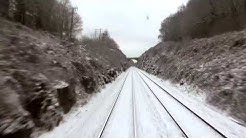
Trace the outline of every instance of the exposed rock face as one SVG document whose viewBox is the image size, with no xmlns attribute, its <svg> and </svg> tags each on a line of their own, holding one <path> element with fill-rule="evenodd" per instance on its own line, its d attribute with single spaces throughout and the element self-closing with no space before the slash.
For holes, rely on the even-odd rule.
<svg viewBox="0 0 246 138">
<path fill-rule="evenodd" d="M 116 60 L 113 61 L 109 60 L 95 50 L 92 52 L 93 48 L 88 49 L 78 41 L 70 42 L 63 40 L 44 32 L 35 31 L 19 24 L 13 23 L 0 18 L 0 103 L 0 137 L 29 137 L 34 130 L 50 130 L 59 124 L 63 117 L 63 114 L 69 112 L 76 102 L 79 104 L 81 100 L 85 100 L 91 93 L 98 91 L 100 87 L 110 82 L 125 68 L 129 66 L 127 60 L 123 54 L 118 50 L 116 55 L 120 57 L 113 57 L 113 54 L 108 58 Z M 105 46 L 104 53 L 115 53 L 106 47 Z"/>
<path fill-rule="evenodd" d="M 1 76 L 0 85 L 0 90 L 1 88 L 0 95 L 1 93 L 0 100 L 0 126 L 0 130 L 1 132 L 0 137 L 17 137 L 21 136 L 24 137 L 29 136 L 34 125 L 33 121 L 31 121 L 31 116 L 29 112 L 24 109 L 21 105 L 20 96 L 16 91 L 20 91 L 21 87 L 17 84 L 19 83 L 11 77 L 7 76 Z"/>
<path fill-rule="evenodd" d="M 207 101 L 212 104 L 221 109 L 227 111 L 232 115 L 246 122 L 246 82 L 246 30 L 239 32 L 235 32 L 219 35 L 211 38 L 197 39 L 186 42 L 167 42 L 161 43 L 144 53 L 141 57 L 138 63 L 138 66 L 146 71 L 159 76 L 163 78 L 172 80 L 183 85 L 185 83 L 197 86 L 207 92 Z"/>
<path fill-rule="evenodd" d="M 96 82 L 94 78 L 89 76 L 83 76 L 81 82 L 81 83 L 84 87 L 87 93 L 93 93 L 91 92 L 95 91 L 96 86 Z"/>
<path fill-rule="evenodd" d="M 63 109 L 63 112 L 66 113 L 70 111 L 71 107 L 75 104 L 76 100 L 76 91 L 75 93 L 76 82 L 72 80 L 71 80 L 69 84 L 65 82 L 61 82 L 56 86 L 57 94 L 59 96 L 57 96 L 59 104 Z M 52 105 L 51 108 L 54 108 Z"/>
</svg>

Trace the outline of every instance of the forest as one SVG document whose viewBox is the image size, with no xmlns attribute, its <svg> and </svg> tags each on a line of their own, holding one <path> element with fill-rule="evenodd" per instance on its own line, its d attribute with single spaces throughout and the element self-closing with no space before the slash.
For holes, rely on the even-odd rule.
<svg viewBox="0 0 246 138">
<path fill-rule="evenodd" d="M 161 25 L 160 34 L 159 38 L 163 41 L 178 41 L 190 39 L 208 37 L 219 34 L 231 31 L 238 31 L 244 29 L 246 26 L 246 0 L 189 0 L 187 4 L 180 6 L 179 10 L 174 14 L 170 15 L 168 18 L 164 19 Z"/>
<path fill-rule="evenodd" d="M 70 1 L 68 0 L 12 0 L 0 0 L 0 15 L 4 17 L 23 24 L 24 25 L 35 29 L 39 29 L 51 33 L 64 39 L 69 39 L 73 38 L 79 33 L 82 31 L 82 22 L 81 18 L 76 11 L 77 9 L 78 8 L 72 6 Z"/>
</svg>

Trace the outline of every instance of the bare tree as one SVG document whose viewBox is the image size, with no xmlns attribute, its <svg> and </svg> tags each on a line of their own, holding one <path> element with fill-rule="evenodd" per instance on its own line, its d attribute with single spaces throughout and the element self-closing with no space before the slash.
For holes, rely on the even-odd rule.
<svg viewBox="0 0 246 138">
<path fill-rule="evenodd" d="M 9 0 L 0 0 L 0 16 L 7 17 L 8 16 L 9 6 Z"/>
<path fill-rule="evenodd" d="M 75 37 L 78 33 L 82 31 L 82 21 L 80 17 L 74 9 L 71 4 L 69 0 L 16 0 L 12 0 L 11 4 L 15 7 L 13 12 L 15 20 L 27 26 L 47 31 L 55 35 L 59 35 L 62 38 L 66 38 Z M 7 0 L 0 0 L 0 2 L 4 2 L 6 3 L 10 2 Z M 8 6 L 3 6 L 6 8 L 3 10 L 8 12 Z M 1 4 L 1 6 L 3 5 L 5 4 Z M 4 5 L 8 5 L 10 4 L 6 4 Z"/>
<path fill-rule="evenodd" d="M 81 33 L 83 29 L 82 26 L 83 23 L 81 18 L 80 15 L 79 15 L 76 13 L 74 13 L 73 23 L 72 28 L 72 34 L 71 34 L 74 39 L 78 34 L 79 36 L 79 33 Z"/>
</svg>

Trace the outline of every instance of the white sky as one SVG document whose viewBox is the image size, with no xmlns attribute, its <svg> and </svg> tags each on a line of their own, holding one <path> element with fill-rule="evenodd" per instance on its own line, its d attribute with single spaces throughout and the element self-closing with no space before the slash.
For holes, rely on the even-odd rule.
<svg viewBox="0 0 246 138">
<path fill-rule="evenodd" d="M 158 43 L 158 37 L 159 33 L 160 25 L 164 18 L 177 11 L 178 7 L 187 2 L 189 0 L 71 0 L 73 4 L 78 7 L 78 12 L 81 16 L 83 21 L 83 35 L 91 35 L 95 30 L 100 28 L 108 30 L 111 36 L 118 44 L 125 55 L 129 57 L 137 57 L 141 55 L 145 51 Z M 149 20 L 147 20 L 147 16 L 149 16 Z"/>
</svg>

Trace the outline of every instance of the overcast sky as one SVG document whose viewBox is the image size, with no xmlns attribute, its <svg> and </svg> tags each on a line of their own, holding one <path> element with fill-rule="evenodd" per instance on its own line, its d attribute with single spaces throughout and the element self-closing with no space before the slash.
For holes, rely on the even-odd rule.
<svg viewBox="0 0 246 138">
<path fill-rule="evenodd" d="M 178 7 L 187 2 L 187 0 L 72 0 L 73 5 L 78 6 L 78 12 L 81 16 L 83 21 L 83 35 L 91 35 L 95 30 L 100 28 L 108 30 L 112 38 L 117 42 L 124 54 L 130 57 L 137 57 L 141 55 L 145 51 L 159 42 L 158 38 L 161 21 L 169 15 L 177 11 Z"/>
</svg>

